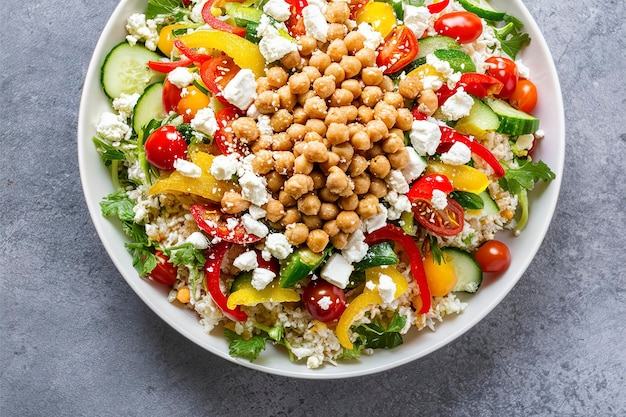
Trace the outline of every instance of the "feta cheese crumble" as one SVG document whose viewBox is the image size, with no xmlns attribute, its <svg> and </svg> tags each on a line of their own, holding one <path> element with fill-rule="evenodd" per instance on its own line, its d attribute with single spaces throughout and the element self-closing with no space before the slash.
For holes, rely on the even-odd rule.
<svg viewBox="0 0 626 417">
<path fill-rule="evenodd" d="M 363 22 L 358 25 L 357 31 L 362 34 L 365 38 L 364 45 L 365 47 L 376 51 L 380 45 L 384 40 L 382 36 L 378 31 L 374 30 L 370 24 Z"/>
<path fill-rule="evenodd" d="M 247 251 L 240 254 L 233 262 L 233 266 L 234 266 L 242 271 L 249 271 L 253 270 L 258 267 L 257 255 L 255 251 Z"/>
<path fill-rule="evenodd" d="M 435 189 L 432 193 L 431 200 L 433 208 L 437 210 L 442 210 L 446 208 L 448 204 L 447 201 L 447 194 L 441 190 Z"/>
<path fill-rule="evenodd" d="M 177 87 L 181 89 L 188 86 L 193 83 L 194 79 L 193 74 L 185 67 L 178 67 L 168 73 L 167 77 L 170 82 Z"/>
<path fill-rule="evenodd" d="M 195 249 L 202 250 L 206 249 L 209 247 L 209 243 L 207 238 L 206 238 L 202 232 L 200 232 L 196 231 L 187 237 L 186 241 L 187 243 L 191 243 Z"/>
<path fill-rule="evenodd" d="M 156 51 L 159 38 L 159 34 L 157 30 L 157 24 L 155 20 L 146 18 L 145 14 L 135 13 L 130 16 L 127 20 L 126 27 L 128 33 L 126 39 L 130 45 L 134 45 L 138 42 L 143 41 L 146 48 L 152 51 Z"/>
<path fill-rule="evenodd" d="M 440 143 L 441 137 L 441 132 L 438 125 L 425 120 L 414 120 L 412 126 L 409 136 L 412 145 L 419 155 L 423 156 L 430 155 L 434 155 Z"/>
<path fill-rule="evenodd" d="M 208 107 L 198 110 L 195 116 L 191 121 L 191 127 L 197 131 L 212 137 L 219 128 L 217 121 L 215 118 L 215 114 L 212 108 Z"/>
<path fill-rule="evenodd" d="M 251 283 L 254 289 L 260 291 L 264 289 L 273 281 L 276 276 L 274 272 L 264 268 L 257 268 L 253 270 Z"/>
<path fill-rule="evenodd" d="M 236 154 L 231 154 L 229 155 L 219 155 L 214 158 L 210 169 L 210 173 L 217 179 L 226 181 L 232 179 L 232 176 L 236 174 L 238 170 L 238 163 Z"/>
<path fill-rule="evenodd" d="M 193 178 L 197 178 L 201 177 L 202 173 L 202 169 L 197 165 L 191 162 L 181 158 L 179 158 L 174 161 L 173 167 L 181 174 L 186 177 Z"/>
<path fill-rule="evenodd" d="M 267 16 L 263 15 L 261 18 L 258 28 L 257 34 L 262 37 L 259 43 L 259 49 L 267 64 L 269 64 L 282 58 L 289 53 L 293 51 L 297 51 L 297 44 L 280 35 L 279 31 L 274 27 Z"/>
<path fill-rule="evenodd" d="M 460 142 L 455 142 L 448 151 L 441 155 L 441 161 L 449 165 L 464 165 L 468 163 L 471 159 L 471 151 L 468 146 Z"/>
<path fill-rule="evenodd" d="M 334 285 L 342 289 L 343 289 L 348 285 L 350 276 L 354 269 L 352 265 L 342 254 L 334 253 L 327 260 L 320 273 L 321 278 Z"/>
<path fill-rule="evenodd" d="M 265 247 L 264 251 L 271 255 L 280 260 L 285 259 L 294 251 L 292 247 L 283 233 L 273 233 L 268 235 L 265 242 Z M 264 259 L 269 260 L 265 256 Z"/>
<path fill-rule="evenodd" d="M 96 132 L 104 138 L 114 142 L 118 142 L 126 138 L 131 134 L 131 130 L 129 126 L 115 114 L 108 112 L 102 113 L 99 121 L 96 127 Z"/>
<path fill-rule="evenodd" d="M 302 15 L 307 34 L 321 42 L 326 42 L 329 25 L 320 8 L 314 5 L 308 5 L 302 9 Z"/>
<path fill-rule="evenodd" d="M 245 68 L 240 70 L 226 86 L 223 91 L 223 97 L 230 103 L 242 110 L 246 110 L 254 101 L 257 95 L 256 91 L 257 85 L 254 73 L 249 69 Z"/>
<path fill-rule="evenodd" d="M 263 7 L 263 11 L 276 20 L 280 22 L 286 21 L 291 15 L 290 9 L 290 5 L 283 0 L 269 0 Z"/>
<path fill-rule="evenodd" d="M 379 277 L 378 292 L 380 296 L 384 303 L 391 303 L 395 299 L 396 285 L 392 278 L 389 276 L 382 273 Z"/>
<path fill-rule="evenodd" d="M 474 99 L 466 92 L 461 89 L 459 89 L 456 93 L 447 99 L 440 108 L 442 114 L 445 119 L 449 121 L 455 121 L 470 114 L 470 111 L 474 103 Z"/>
</svg>

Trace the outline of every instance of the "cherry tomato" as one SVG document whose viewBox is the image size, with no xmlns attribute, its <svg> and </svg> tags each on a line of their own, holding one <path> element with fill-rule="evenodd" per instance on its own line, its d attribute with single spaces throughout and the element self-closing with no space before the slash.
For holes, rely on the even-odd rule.
<svg viewBox="0 0 626 417">
<path fill-rule="evenodd" d="M 484 243 L 477 251 L 474 256 L 484 272 L 503 272 L 508 268 L 511 262 L 511 256 L 510 251 L 507 245 L 500 241 L 495 240 L 491 240 Z"/>
<path fill-rule="evenodd" d="M 345 295 L 342 289 L 322 279 L 317 279 L 309 284 L 305 289 L 303 293 L 302 298 L 305 306 L 309 312 L 314 318 L 323 322 L 329 322 L 338 319 L 346 308 L 346 302 Z"/>
<path fill-rule="evenodd" d="M 153 281 L 169 286 L 173 285 L 176 281 L 177 275 L 177 268 L 170 262 L 168 257 L 160 251 L 156 251 L 154 254 L 157 260 L 157 263 L 155 267 L 149 274 L 149 276 Z"/>
<path fill-rule="evenodd" d="M 250 149 L 248 145 L 238 140 L 235 136 L 231 127 L 232 122 L 239 117 L 240 111 L 232 105 L 230 105 L 218 111 L 215 117 L 219 128 L 215 133 L 214 137 L 214 141 L 222 154 L 227 155 L 237 153 L 242 156 L 250 155 Z"/>
<path fill-rule="evenodd" d="M 214 238 L 218 238 L 226 242 L 241 244 L 252 244 L 262 239 L 258 236 L 248 233 L 239 219 L 233 216 L 224 214 L 220 211 L 218 206 L 206 206 L 198 204 L 193 204 L 190 208 L 190 212 L 198 224 L 198 227 Z"/>
<path fill-rule="evenodd" d="M 167 114 L 172 111 L 176 112 L 178 104 L 181 98 L 181 94 L 182 90 L 170 82 L 166 76 L 163 86 L 162 100 L 163 108 Z"/>
<path fill-rule="evenodd" d="M 176 159 L 186 159 L 187 151 L 187 144 L 182 134 L 174 126 L 166 125 L 156 130 L 149 135 L 144 145 L 147 161 L 156 167 L 160 169 L 169 171 L 174 170 L 174 163 Z"/>
<path fill-rule="evenodd" d="M 435 31 L 441 35 L 447 36 L 455 39 L 460 43 L 470 43 L 476 40 L 482 34 L 483 28 L 481 19 L 474 13 L 463 11 L 458 12 L 453 12 L 445 14 L 438 18 L 434 24 Z"/>
<path fill-rule="evenodd" d="M 507 99 L 512 95 L 516 88 L 518 81 L 518 72 L 516 63 L 508 58 L 496 56 L 488 58 L 485 62 L 488 64 L 487 74 L 497 79 L 503 83 L 502 89 L 496 97 Z"/>
<path fill-rule="evenodd" d="M 179 100 L 177 107 L 177 113 L 183 116 L 184 123 L 190 123 L 193 119 L 198 111 L 208 106 L 210 102 L 209 97 L 196 87 L 191 85 L 186 87 L 185 86 L 186 94 Z"/>
<path fill-rule="evenodd" d="M 363 9 L 370 1 L 371 0 L 349 0 L 348 3 L 350 11 L 350 19 L 355 20 L 359 14 Z"/>
<path fill-rule="evenodd" d="M 384 67 L 384 74 L 390 74 L 399 71 L 412 61 L 418 55 L 418 42 L 412 30 L 403 25 L 395 27 L 387 37 L 378 50 L 378 54 L 376 62 L 379 67 Z"/>
<path fill-rule="evenodd" d="M 289 33 L 292 37 L 296 37 L 301 36 L 306 34 L 306 29 L 304 24 L 304 20 L 302 15 L 302 11 L 308 4 L 307 0 L 286 0 L 290 7 L 290 16 L 285 23 Z"/>
<path fill-rule="evenodd" d="M 534 109 L 537 103 L 537 99 L 538 95 L 536 86 L 530 80 L 524 79 L 520 79 L 515 90 L 509 99 L 510 104 L 517 109 L 530 114 Z"/>
<path fill-rule="evenodd" d="M 458 202 L 448 196 L 446 208 L 440 209 L 435 208 L 429 199 L 422 198 L 418 198 L 412 202 L 412 209 L 416 220 L 424 227 L 433 233 L 440 236 L 453 236 L 458 234 L 463 230 L 464 224 L 464 213 L 463 209 Z"/>
</svg>

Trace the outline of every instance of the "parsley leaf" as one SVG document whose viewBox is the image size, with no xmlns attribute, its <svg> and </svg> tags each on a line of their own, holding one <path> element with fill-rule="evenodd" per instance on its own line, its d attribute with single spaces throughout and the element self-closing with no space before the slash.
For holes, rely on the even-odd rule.
<svg viewBox="0 0 626 417">
<path fill-rule="evenodd" d="M 384 348 L 389 349 L 400 345 L 404 342 L 400 333 L 399 333 L 406 324 L 406 316 L 401 316 L 396 312 L 387 326 L 382 323 L 375 321 L 368 324 L 364 324 L 356 328 L 355 330 L 360 336 L 358 343 L 362 343 L 365 347 L 375 349 Z"/>
<path fill-rule="evenodd" d="M 117 191 L 103 198 L 104 199 L 100 202 L 101 214 L 106 217 L 113 215 L 117 217 L 122 221 L 133 221 L 134 217 L 134 213 L 133 209 L 134 205 L 123 189 Z"/>
<path fill-rule="evenodd" d="M 251 337 L 250 339 L 244 340 L 242 336 L 229 329 L 224 329 L 224 335 L 229 342 L 229 354 L 234 357 L 240 357 L 248 359 L 252 362 L 259 356 L 260 352 L 266 348 L 266 338 L 260 335 Z"/>
<path fill-rule="evenodd" d="M 107 166 L 111 161 L 122 160 L 126 159 L 125 154 L 119 147 L 115 147 L 97 137 L 93 137 L 92 139 L 101 158 L 103 162 L 107 163 Z"/>
<path fill-rule="evenodd" d="M 200 266 L 204 265 L 205 261 L 204 251 L 195 248 L 192 243 L 183 243 L 183 244 L 164 249 L 164 253 L 169 257 L 171 263 L 175 266 L 179 266 L 184 265 L 189 267 Z"/>
<path fill-rule="evenodd" d="M 156 267 L 157 263 L 156 256 L 149 250 L 150 246 L 143 242 L 134 242 L 132 243 L 126 243 L 125 246 L 128 251 L 131 255 L 133 259 L 133 266 L 141 276 L 146 276 Z"/>
<path fill-rule="evenodd" d="M 528 34 L 521 32 L 523 25 L 521 21 L 514 17 L 507 15 L 504 18 L 506 25 L 501 28 L 494 28 L 494 32 L 495 36 L 500 42 L 502 50 L 506 53 L 513 59 L 515 59 L 518 52 L 523 48 L 529 44 L 531 40 Z"/>
<path fill-rule="evenodd" d="M 544 162 L 540 160 L 536 163 L 528 159 L 519 160 L 519 168 L 512 168 L 505 166 L 505 176 L 499 179 L 499 183 L 502 188 L 514 194 L 518 195 L 524 190 L 531 190 L 534 186 L 536 182 L 540 180 L 548 182 L 557 177 Z"/>
</svg>

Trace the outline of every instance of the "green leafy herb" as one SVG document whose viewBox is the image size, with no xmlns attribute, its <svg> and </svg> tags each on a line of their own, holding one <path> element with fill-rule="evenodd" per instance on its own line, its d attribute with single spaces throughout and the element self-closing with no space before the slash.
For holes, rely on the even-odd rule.
<svg viewBox="0 0 626 417">
<path fill-rule="evenodd" d="M 437 237 L 431 234 L 430 237 L 430 250 L 433 256 L 433 258 L 434 262 L 438 264 L 445 263 L 445 259 L 442 251 L 438 245 Z"/>
<path fill-rule="evenodd" d="M 505 176 L 499 179 L 499 183 L 502 188 L 514 194 L 518 195 L 523 190 L 531 190 L 537 181 L 541 180 L 547 182 L 553 180 L 556 176 L 545 163 L 541 160 L 534 162 L 529 159 L 520 159 L 518 162 L 519 168 L 512 168 L 505 165 Z"/>
<path fill-rule="evenodd" d="M 158 16 L 167 15 L 171 15 L 174 20 L 179 20 L 185 15 L 189 13 L 185 8 L 181 0 L 149 0 L 145 14 L 147 19 L 153 19 Z"/>
<path fill-rule="evenodd" d="M 464 209 L 479 210 L 484 208 L 484 202 L 482 198 L 477 194 L 469 192 L 456 190 L 450 193 L 450 197 L 457 201 Z"/>
<path fill-rule="evenodd" d="M 156 256 L 150 251 L 150 246 L 143 242 L 136 242 L 132 243 L 126 243 L 125 246 L 128 251 L 131 255 L 133 259 L 133 265 L 140 275 L 141 276 L 146 276 L 156 267 L 157 261 Z"/>
<path fill-rule="evenodd" d="M 260 352 L 266 348 L 266 338 L 260 335 L 254 336 L 246 340 L 240 335 L 229 329 L 224 329 L 224 335 L 229 342 L 229 354 L 234 357 L 240 357 L 245 358 L 253 362 L 259 356 Z"/>
<path fill-rule="evenodd" d="M 100 205 L 102 215 L 106 217 L 111 216 L 115 216 L 124 222 L 130 221 L 132 222 L 134 218 L 134 213 L 133 209 L 134 205 L 124 190 L 121 189 L 103 198 Z"/>
<path fill-rule="evenodd" d="M 164 253 L 169 257 L 171 263 L 175 266 L 180 266 L 182 265 L 190 267 L 196 267 L 204 265 L 206 259 L 202 250 L 197 249 L 190 243 L 183 243 L 183 244 L 164 249 Z"/>
<path fill-rule="evenodd" d="M 367 324 L 361 325 L 354 330 L 359 334 L 359 340 L 356 342 L 362 344 L 367 348 L 378 349 L 382 348 L 389 349 L 401 345 L 403 342 L 400 332 L 406 323 L 406 316 L 401 316 L 396 312 L 387 326 L 382 323 L 377 321 Z"/>
<path fill-rule="evenodd" d="M 496 37 L 500 42 L 502 50 L 506 53 L 513 59 L 515 59 L 518 52 L 523 48 L 529 44 L 531 40 L 528 34 L 520 31 L 523 27 L 523 23 L 518 19 L 508 15 L 507 14 L 504 18 L 506 25 L 501 28 L 494 28 L 494 33 Z"/>
<path fill-rule="evenodd" d="M 97 137 L 93 137 L 93 141 L 100 156 L 103 162 L 109 165 L 111 161 L 122 160 L 126 159 L 125 154 L 119 147 L 115 147 Z"/>
</svg>

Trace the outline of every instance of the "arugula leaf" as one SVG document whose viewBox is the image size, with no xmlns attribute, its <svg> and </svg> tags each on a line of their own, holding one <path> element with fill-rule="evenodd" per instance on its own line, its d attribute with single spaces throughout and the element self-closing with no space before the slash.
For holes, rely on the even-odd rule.
<svg viewBox="0 0 626 417">
<path fill-rule="evenodd" d="M 119 147 L 115 147 L 97 137 L 93 137 L 92 139 L 101 158 L 104 163 L 110 163 L 111 161 L 122 160 L 126 159 L 125 154 Z"/>
<path fill-rule="evenodd" d="M 174 17 L 179 16 L 184 13 L 185 8 L 181 0 L 149 0 L 145 14 L 147 19 L 153 19 L 160 15 L 173 15 Z"/>
<path fill-rule="evenodd" d="M 363 343 L 364 347 L 375 349 L 384 348 L 389 349 L 400 345 L 404 342 L 400 333 L 399 333 L 406 324 L 406 316 L 401 316 L 396 312 L 390 322 L 387 326 L 377 321 L 359 326 L 354 330 L 362 337 L 357 343 Z"/>
<path fill-rule="evenodd" d="M 259 356 L 260 352 L 266 348 L 266 338 L 263 336 L 254 336 L 247 340 L 244 340 L 242 336 L 229 329 L 224 329 L 224 335 L 229 342 L 229 354 L 234 357 L 240 357 L 248 359 L 252 362 Z"/>
<path fill-rule="evenodd" d="M 494 28 L 494 33 L 496 37 L 500 42 L 502 50 L 506 53 L 513 59 L 515 59 L 518 52 L 523 48 L 529 44 L 531 40 L 528 34 L 521 32 L 524 23 L 512 16 L 507 15 L 503 18 L 507 24 L 501 28 Z"/>
<path fill-rule="evenodd" d="M 103 198 L 104 199 L 100 202 L 101 214 L 106 217 L 113 215 L 120 219 L 122 221 L 133 221 L 134 217 L 134 212 L 133 210 L 134 204 L 126 194 L 125 190 L 121 189 L 117 191 Z"/>
<path fill-rule="evenodd" d="M 133 259 L 133 266 L 141 276 L 146 276 L 156 267 L 157 263 L 156 256 L 149 250 L 150 246 L 143 242 L 134 242 L 132 243 L 126 243 L 125 246 L 128 251 L 131 255 Z"/>
<path fill-rule="evenodd" d="M 557 177 L 543 161 L 534 162 L 529 159 L 518 160 L 519 168 L 512 168 L 505 165 L 505 176 L 499 179 L 499 183 L 502 188 L 514 194 L 519 195 L 524 190 L 531 190 L 534 186 L 536 182 L 540 180 L 548 182 Z"/>
<path fill-rule="evenodd" d="M 192 243 L 183 243 L 183 244 L 168 248 L 163 250 L 165 254 L 169 257 L 171 263 L 175 266 L 179 266 L 184 265 L 189 267 L 200 266 L 204 265 L 206 260 L 203 251 L 195 248 Z"/>
</svg>

